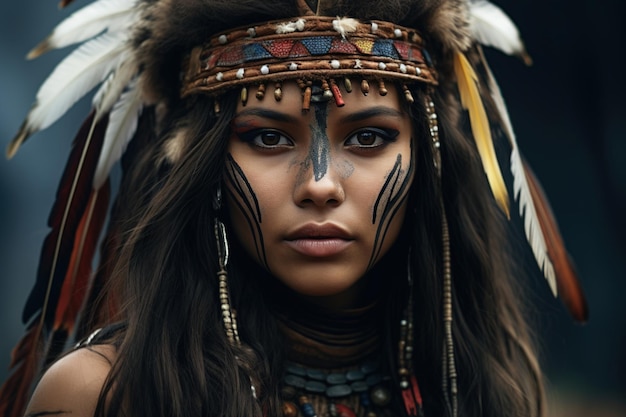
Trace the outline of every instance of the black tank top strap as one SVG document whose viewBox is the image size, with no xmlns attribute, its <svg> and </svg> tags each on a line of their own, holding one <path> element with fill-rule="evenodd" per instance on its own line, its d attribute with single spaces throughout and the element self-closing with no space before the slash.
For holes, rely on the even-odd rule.
<svg viewBox="0 0 626 417">
<path fill-rule="evenodd" d="M 127 326 L 125 322 L 117 322 L 98 329 L 93 332 L 87 337 L 78 342 L 75 346 L 75 350 L 76 349 L 93 345 L 101 344 L 105 341 L 109 339 L 118 333 L 125 330 Z"/>
</svg>

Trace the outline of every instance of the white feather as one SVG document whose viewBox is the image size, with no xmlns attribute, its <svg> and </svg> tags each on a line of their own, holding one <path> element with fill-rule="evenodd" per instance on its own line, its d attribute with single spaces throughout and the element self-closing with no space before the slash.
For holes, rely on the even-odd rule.
<svg viewBox="0 0 626 417">
<path fill-rule="evenodd" d="M 486 0 L 477 0 L 470 3 L 470 28 L 475 39 L 482 44 L 496 48 L 509 55 L 525 55 L 525 49 L 518 30 L 512 20 L 498 7 Z"/>
<path fill-rule="evenodd" d="M 95 110 L 96 122 L 113 107 L 120 97 L 122 93 L 128 86 L 131 80 L 137 73 L 138 67 L 135 59 L 130 58 L 122 61 L 118 68 L 115 69 L 101 86 L 94 96 L 92 103 Z"/>
<path fill-rule="evenodd" d="M 524 170 L 523 165 L 518 149 L 514 148 L 511 154 L 511 169 L 514 179 L 514 198 L 519 200 L 519 212 L 521 217 L 524 221 L 524 230 L 534 256 L 550 287 L 555 298 L 558 292 L 554 267 L 547 253 L 546 243 L 541 229 Z"/>
<path fill-rule="evenodd" d="M 37 94 L 36 104 L 29 114 L 27 121 L 30 133 L 45 129 L 57 120 L 77 101 L 103 80 L 122 61 L 126 58 L 130 50 L 124 35 L 106 33 L 81 46 L 59 64 L 40 88 Z"/>
<path fill-rule="evenodd" d="M 554 267 L 547 253 L 547 247 L 530 190 L 516 140 L 515 134 L 510 120 L 506 104 L 493 74 L 484 57 L 481 55 L 488 78 L 489 88 L 493 100 L 496 105 L 512 147 L 510 161 L 513 180 L 514 198 L 519 202 L 519 213 L 524 222 L 524 231 L 536 261 L 543 273 L 555 297 L 557 296 L 557 285 Z"/>
<path fill-rule="evenodd" d="M 98 189 L 106 180 L 113 164 L 119 160 L 124 152 L 129 142 L 134 135 L 137 129 L 139 117 L 143 108 L 143 102 L 138 85 L 138 79 L 136 77 L 121 96 L 119 100 L 114 106 L 110 116 L 101 152 L 95 173 L 93 185 L 94 189 Z"/>
<path fill-rule="evenodd" d="M 79 10 L 60 23 L 54 30 L 50 36 L 39 45 L 28 55 L 30 59 L 50 50 L 65 47 L 73 44 L 82 42 L 106 31 L 113 32 L 120 30 L 127 30 L 138 17 L 138 11 L 135 6 L 139 0 L 99 0 Z"/>
<path fill-rule="evenodd" d="M 346 34 L 355 32 L 358 26 L 358 20 L 351 18 L 340 18 L 332 21 L 334 30 L 341 34 L 342 38 L 346 40 Z"/>
</svg>

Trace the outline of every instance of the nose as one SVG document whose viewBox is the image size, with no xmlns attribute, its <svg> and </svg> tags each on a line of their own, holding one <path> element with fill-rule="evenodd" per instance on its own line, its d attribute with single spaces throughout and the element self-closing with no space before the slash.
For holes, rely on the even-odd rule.
<svg viewBox="0 0 626 417">
<path fill-rule="evenodd" d="M 311 206 L 324 207 L 329 206 L 331 207 L 340 205 L 345 199 L 345 193 L 342 182 L 343 180 L 334 167 L 330 166 L 322 176 L 316 174 L 311 164 L 305 164 L 308 166 L 303 167 L 298 175 L 294 191 L 294 200 L 297 205 L 301 207 Z"/>
</svg>

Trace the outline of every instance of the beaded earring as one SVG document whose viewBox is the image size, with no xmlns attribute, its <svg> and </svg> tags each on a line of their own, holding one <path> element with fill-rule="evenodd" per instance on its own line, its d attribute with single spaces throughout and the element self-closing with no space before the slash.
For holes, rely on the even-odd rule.
<svg viewBox="0 0 626 417">
<path fill-rule="evenodd" d="M 407 290 L 409 294 L 403 317 L 400 322 L 400 337 L 398 347 L 398 372 L 400 388 L 407 415 L 413 417 L 423 417 L 423 402 L 417 379 L 413 371 L 413 332 L 414 328 L 413 298 L 413 280 L 411 266 L 411 251 L 409 250 L 407 266 L 408 286 Z"/>
<path fill-rule="evenodd" d="M 443 294 L 443 313 L 444 335 L 442 358 L 442 388 L 445 400 L 454 417 L 458 416 L 458 394 L 457 377 L 452 329 L 452 281 L 451 260 L 449 228 L 442 194 L 440 196 L 442 239 Z M 433 157 L 439 183 L 439 189 L 441 190 L 441 180 L 442 172 L 440 148 L 438 120 L 433 101 L 427 96 L 426 101 L 426 110 L 432 142 Z"/>
<path fill-rule="evenodd" d="M 231 305 L 228 283 L 227 269 L 229 257 L 229 246 L 225 226 L 216 215 L 214 222 L 214 230 L 217 246 L 219 270 L 217 274 L 219 282 L 219 300 L 223 324 L 226 335 L 231 345 L 238 346 L 241 344 L 239 338 L 236 314 Z M 213 208 L 217 213 L 221 209 L 222 199 L 221 186 L 219 186 L 213 199 Z"/>
</svg>

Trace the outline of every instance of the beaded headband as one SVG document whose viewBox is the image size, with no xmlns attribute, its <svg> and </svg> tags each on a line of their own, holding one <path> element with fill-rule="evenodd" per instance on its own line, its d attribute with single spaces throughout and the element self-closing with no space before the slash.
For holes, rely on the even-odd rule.
<svg viewBox="0 0 626 417">
<path fill-rule="evenodd" d="M 199 92 L 212 95 L 222 94 L 225 90 L 243 85 L 241 100 L 247 102 L 247 85 L 258 84 L 257 99 L 263 99 L 267 83 L 274 83 L 274 99 L 282 100 L 281 81 L 295 80 L 303 91 L 303 110 L 308 110 L 311 99 L 313 81 L 320 81 L 324 99 L 334 98 L 337 105 L 342 106 L 343 100 L 335 79 L 342 77 L 346 91 L 352 91 L 351 75 L 361 77 L 360 88 L 365 95 L 369 93 L 369 80 L 377 82 L 381 96 L 386 94 L 384 79 L 401 81 L 405 97 L 410 103 L 414 99 L 405 84 L 420 82 L 432 85 L 437 85 L 437 76 L 419 33 L 412 29 L 381 21 L 362 22 L 351 18 L 337 18 L 317 16 L 305 16 L 292 21 L 278 20 L 240 28 L 214 36 L 205 44 L 193 49 L 184 69 L 185 73 L 181 95 L 186 96 Z"/>
</svg>

